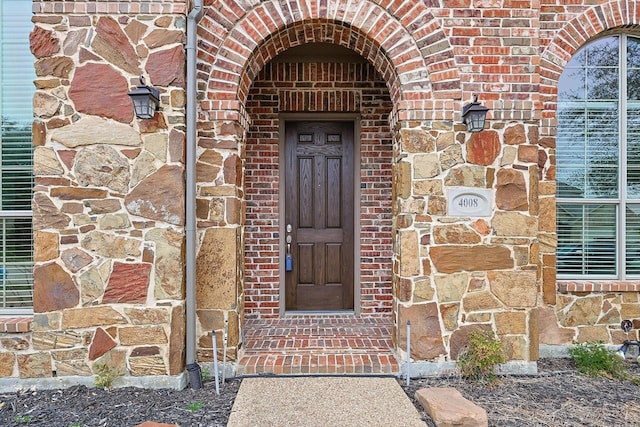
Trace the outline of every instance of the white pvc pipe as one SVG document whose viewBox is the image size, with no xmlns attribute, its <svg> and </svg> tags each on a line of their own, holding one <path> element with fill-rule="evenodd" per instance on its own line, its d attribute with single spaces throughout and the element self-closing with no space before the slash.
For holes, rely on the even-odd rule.
<svg viewBox="0 0 640 427">
<path fill-rule="evenodd" d="M 203 15 L 203 7 L 202 0 L 194 0 L 193 7 L 187 17 L 187 43 L 185 47 L 187 59 L 186 84 L 186 174 L 185 182 L 186 190 L 185 204 L 185 243 L 186 247 L 185 266 L 185 317 L 186 323 L 185 327 L 186 341 L 186 364 L 196 363 L 196 300 L 195 296 L 196 244 L 196 216 L 195 212 L 196 198 L 196 116 L 197 112 L 196 103 L 196 59 L 197 37 L 197 24 Z"/>
<path fill-rule="evenodd" d="M 213 356 L 214 362 L 214 373 L 215 385 L 216 395 L 220 395 L 219 386 L 218 364 L 217 349 L 217 341 L 216 332 L 215 329 L 212 333 Z"/>
<path fill-rule="evenodd" d="M 410 370 L 411 338 L 411 327 L 410 320 L 408 320 L 407 323 L 407 346 L 406 367 L 406 386 L 409 386 L 410 382 Z"/>
</svg>

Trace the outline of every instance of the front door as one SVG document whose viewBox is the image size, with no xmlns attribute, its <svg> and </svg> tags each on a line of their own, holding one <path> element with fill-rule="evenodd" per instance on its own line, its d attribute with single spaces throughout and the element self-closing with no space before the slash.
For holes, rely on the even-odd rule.
<svg viewBox="0 0 640 427">
<path fill-rule="evenodd" d="M 285 310 L 349 310 L 354 308 L 354 171 L 354 122 L 299 121 L 288 121 L 285 125 L 285 220 L 286 224 L 285 243 L 290 259 L 285 276 Z"/>
</svg>

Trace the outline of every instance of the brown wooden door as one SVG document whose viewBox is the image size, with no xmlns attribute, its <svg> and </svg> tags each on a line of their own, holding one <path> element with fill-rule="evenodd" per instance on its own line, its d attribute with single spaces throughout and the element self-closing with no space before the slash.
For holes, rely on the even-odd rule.
<svg viewBox="0 0 640 427">
<path fill-rule="evenodd" d="M 353 309 L 354 243 L 354 176 L 353 172 L 354 154 L 354 122 L 300 122 L 292 121 L 285 124 L 285 222 L 291 226 L 291 232 L 284 235 L 291 235 L 290 249 L 293 260 L 293 270 L 286 273 L 285 306 L 287 310 L 340 310 Z"/>
</svg>

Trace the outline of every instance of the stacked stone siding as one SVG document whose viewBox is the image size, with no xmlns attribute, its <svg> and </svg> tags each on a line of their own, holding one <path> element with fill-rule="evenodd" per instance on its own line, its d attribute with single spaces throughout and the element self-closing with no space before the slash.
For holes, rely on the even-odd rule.
<svg viewBox="0 0 640 427">
<path fill-rule="evenodd" d="M 503 341 L 510 360 L 536 361 L 540 344 L 567 345 L 574 341 L 601 340 L 613 345 L 625 338 L 617 326 L 623 317 L 640 324 L 638 282 L 557 282 L 555 270 L 555 114 L 558 79 L 571 56 L 589 40 L 609 30 L 635 31 L 640 21 L 640 7 L 633 0 L 561 1 L 404 0 L 250 1 L 204 1 L 204 16 L 198 24 L 197 63 L 197 327 L 198 361 L 212 359 L 211 331 L 228 329 L 229 359 L 235 360 L 245 316 L 276 316 L 279 309 L 277 179 L 278 114 L 284 112 L 360 112 L 361 156 L 361 313 L 394 316 L 396 348 L 404 350 L 407 320 L 412 322 L 412 356 L 417 360 L 454 360 L 472 329 L 492 329 Z M 108 363 L 127 376 L 175 375 L 184 369 L 185 62 L 186 18 L 190 1 L 35 1 L 31 42 L 36 71 L 33 132 L 35 185 L 33 203 L 35 242 L 34 320 L 31 333 L 0 335 L 0 377 L 90 376 L 98 363 Z M 289 64 L 270 61 L 293 47 L 318 42 L 340 45 L 365 59 L 361 77 L 341 79 L 336 67 L 313 77 L 311 64 L 297 80 L 281 73 Z M 450 215 L 449 191 L 459 188 L 489 190 L 492 202 L 488 215 L 464 217 Z M 127 94 L 142 73 L 161 93 L 161 110 L 150 120 L 135 120 Z M 490 112 L 486 131 L 470 135 L 460 123 L 460 111 L 475 93 Z"/>
</svg>

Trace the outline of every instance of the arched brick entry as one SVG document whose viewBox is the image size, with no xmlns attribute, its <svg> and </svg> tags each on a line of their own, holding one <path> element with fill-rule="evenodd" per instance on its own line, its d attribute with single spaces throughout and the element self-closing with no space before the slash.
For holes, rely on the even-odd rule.
<svg viewBox="0 0 640 427">
<path fill-rule="evenodd" d="M 201 326 L 200 355 L 206 355 L 205 347 L 210 347 L 207 331 L 214 329 L 222 330 L 225 321 L 230 329 L 229 348 L 238 346 L 246 303 L 252 300 L 244 296 L 245 270 L 245 222 L 248 178 L 242 174 L 249 161 L 248 153 L 255 156 L 247 144 L 260 109 L 249 108 L 251 89 L 267 64 L 279 54 L 291 48 L 309 43 L 330 43 L 352 50 L 367 61 L 387 87 L 389 103 L 383 113 L 384 121 L 382 139 L 388 139 L 393 148 L 386 151 L 387 165 L 393 165 L 391 158 L 400 156 L 403 151 L 401 129 L 408 126 L 420 126 L 429 120 L 449 121 L 449 127 L 443 126 L 433 132 L 450 131 L 454 112 L 453 102 L 461 100 L 460 81 L 450 45 L 422 1 L 408 5 L 399 1 L 390 2 L 364 1 L 356 7 L 347 7 L 340 1 L 329 1 L 325 9 L 307 9 L 305 4 L 271 1 L 262 2 L 249 10 L 231 10 L 222 4 L 208 9 L 200 27 L 198 79 L 206 84 L 206 90 L 200 90 L 201 108 L 198 133 L 200 205 L 199 232 L 201 244 L 198 257 L 198 265 L 222 264 L 225 268 L 223 283 L 210 283 L 204 274 L 198 274 L 198 314 Z M 215 186 L 203 179 L 216 158 L 224 165 L 224 182 L 216 182 Z M 403 272 L 402 261 L 396 251 L 385 269 Z M 386 173 L 387 179 L 399 185 L 403 172 L 392 166 Z M 232 245 L 222 260 L 212 258 L 210 253 L 220 247 Z M 400 281 L 397 275 L 383 285 L 383 295 L 392 293 L 392 285 Z M 378 313 L 396 313 L 391 302 L 385 302 Z M 389 198 L 388 209 L 395 203 Z M 277 307 L 278 301 L 271 301 L 271 305 Z M 216 287 L 214 292 L 204 291 Z"/>
</svg>

